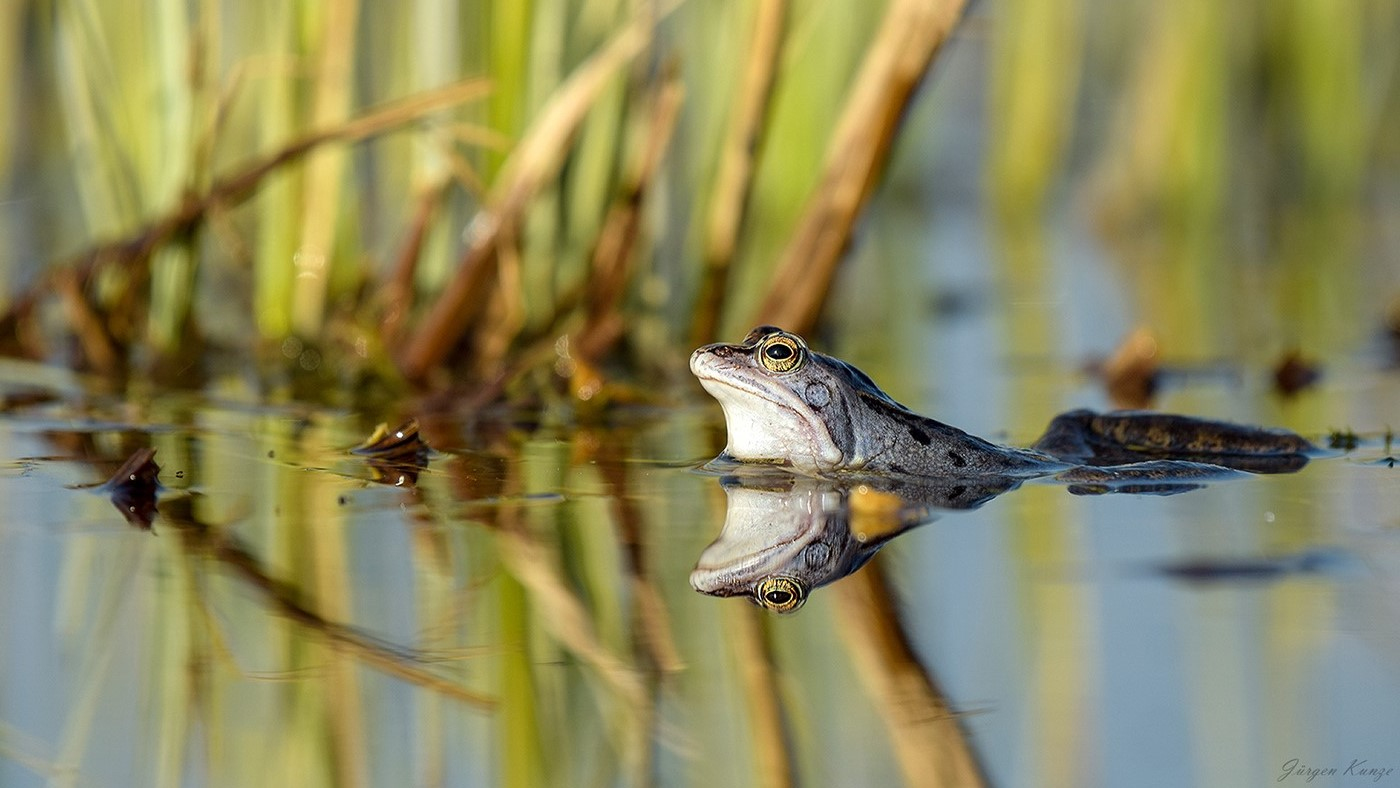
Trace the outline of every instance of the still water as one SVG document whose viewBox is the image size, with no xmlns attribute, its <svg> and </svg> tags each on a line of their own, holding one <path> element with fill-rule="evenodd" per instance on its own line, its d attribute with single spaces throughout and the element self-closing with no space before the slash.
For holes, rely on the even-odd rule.
<svg viewBox="0 0 1400 788">
<path fill-rule="evenodd" d="M 1395 768 L 1380 784 L 1400 779 L 1400 490 L 1381 418 L 1400 398 L 1394 373 L 1337 375 L 1289 425 L 1325 443 L 1327 427 L 1308 420 L 1341 408 L 1376 430 L 1355 449 L 1312 460 L 1300 473 L 1250 477 L 1175 495 L 1076 495 L 1057 482 L 1031 481 L 967 508 L 935 508 L 918 528 L 892 527 L 886 500 L 870 490 L 808 493 L 744 487 L 695 469 L 724 445 L 719 409 L 682 378 L 664 404 L 581 419 L 560 413 L 374 414 L 254 405 L 241 396 L 158 395 L 139 405 L 86 392 L 75 380 L 38 387 L 25 368 L 4 374 L 12 404 L 0 420 L 0 785 L 785 785 L 1226 785 L 1303 784 L 1306 769 Z M 820 527 L 850 528 L 862 553 L 788 616 L 692 589 L 697 564 L 741 558 L 764 546 L 713 544 L 727 523 L 799 533 L 812 505 L 825 513 Z M 99 484 L 140 447 L 155 448 L 161 488 L 150 529 L 131 524 Z M 381 421 L 417 415 L 432 451 L 421 468 L 378 464 L 349 452 Z M 1205 404 L 1238 397 L 1240 382 L 1208 377 L 1177 386 L 1173 401 Z M 1011 390 L 1050 373 L 1022 363 L 1004 370 Z M 1025 443 L 1035 436 L 1012 430 L 994 437 Z"/>
</svg>

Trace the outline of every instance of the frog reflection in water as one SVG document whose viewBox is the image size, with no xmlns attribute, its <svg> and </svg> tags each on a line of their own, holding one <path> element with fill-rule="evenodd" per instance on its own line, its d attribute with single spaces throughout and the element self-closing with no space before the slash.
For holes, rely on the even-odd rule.
<svg viewBox="0 0 1400 788">
<path fill-rule="evenodd" d="M 744 596 L 761 606 L 784 614 L 801 608 L 811 590 L 852 573 L 865 564 L 887 541 L 911 528 L 929 521 L 938 510 L 972 509 L 1020 483 L 1020 478 L 993 475 L 980 479 L 930 480 L 870 479 L 858 484 L 783 473 L 779 469 L 747 468 L 721 478 L 728 505 L 722 533 L 702 552 L 690 577 L 692 588 L 712 596 Z"/>
<path fill-rule="evenodd" d="M 742 595 L 779 612 L 797 608 L 811 588 L 849 573 L 862 565 L 887 538 L 921 521 L 906 514 L 941 508 L 971 508 L 1033 477 L 1055 477 L 1076 493 L 1122 492 L 1172 494 L 1241 472 L 1284 473 L 1299 470 L 1316 449 L 1310 442 L 1291 432 L 1158 413 L 1070 411 L 1055 418 L 1041 438 L 1029 449 L 999 446 L 941 422 L 915 414 L 889 397 L 858 369 L 835 358 L 811 351 L 800 336 L 762 325 L 738 344 L 718 343 L 698 348 L 691 357 L 691 369 L 724 409 L 728 446 L 711 467 L 751 468 L 757 463 L 779 473 L 796 472 L 786 484 L 744 485 L 741 478 L 724 482 L 731 506 L 721 537 L 705 551 L 691 579 L 696 590 L 722 596 Z M 885 538 L 862 540 L 851 535 L 848 501 L 854 487 L 883 490 L 905 503 L 895 527 L 878 528 Z"/>
</svg>

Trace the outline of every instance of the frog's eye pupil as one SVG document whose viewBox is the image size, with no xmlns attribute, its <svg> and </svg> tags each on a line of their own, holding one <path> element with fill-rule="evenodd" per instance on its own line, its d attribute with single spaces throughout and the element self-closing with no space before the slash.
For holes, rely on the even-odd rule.
<svg viewBox="0 0 1400 788">
<path fill-rule="evenodd" d="M 761 362 L 769 371 L 777 373 L 785 373 L 797 369 L 801 364 L 803 359 L 801 346 L 791 338 L 784 336 L 776 336 L 761 347 Z"/>
<path fill-rule="evenodd" d="M 793 578 L 784 576 L 766 578 L 759 585 L 752 599 L 762 606 L 779 613 L 788 613 L 796 610 L 802 606 L 805 600 L 805 589 Z"/>
</svg>

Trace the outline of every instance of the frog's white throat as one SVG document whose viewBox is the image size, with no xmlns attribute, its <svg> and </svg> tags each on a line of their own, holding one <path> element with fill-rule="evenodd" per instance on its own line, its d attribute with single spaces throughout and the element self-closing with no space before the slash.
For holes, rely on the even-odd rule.
<svg viewBox="0 0 1400 788">
<path fill-rule="evenodd" d="M 735 459 L 743 461 L 766 461 L 785 460 L 799 470 L 817 470 L 838 466 L 844 456 L 836 445 L 825 422 L 790 391 L 765 386 L 761 393 L 732 380 L 720 380 L 701 373 L 699 378 L 702 385 L 720 404 L 725 415 L 728 438 L 726 453 Z"/>
</svg>

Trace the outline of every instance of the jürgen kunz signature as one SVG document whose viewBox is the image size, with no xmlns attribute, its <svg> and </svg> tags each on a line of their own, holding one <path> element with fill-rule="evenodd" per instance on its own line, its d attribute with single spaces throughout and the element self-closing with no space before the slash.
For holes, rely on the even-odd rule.
<svg viewBox="0 0 1400 788">
<path fill-rule="evenodd" d="M 1281 772 L 1276 781 L 1281 782 L 1294 778 L 1310 783 L 1321 777 L 1330 778 L 1358 778 L 1367 779 L 1378 784 L 1383 778 L 1394 776 L 1395 767 L 1373 765 L 1366 759 L 1352 759 L 1347 766 L 1316 766 L 1304 763 L 1297 757 L 1282 763 Z"/>
</svg>

